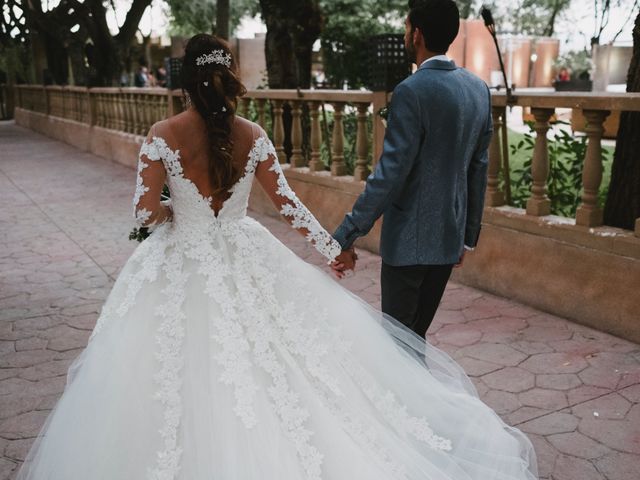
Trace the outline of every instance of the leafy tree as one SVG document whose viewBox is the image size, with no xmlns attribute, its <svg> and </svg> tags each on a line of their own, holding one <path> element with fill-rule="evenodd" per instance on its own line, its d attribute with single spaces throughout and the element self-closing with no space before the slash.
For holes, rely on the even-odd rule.
<svg viewBox="0 0 640 480">
<path fill-rule="evenodd" d="M 368 70 L 368 54 L 370 50 L 369 37 L 373 35 L 384 33 L 400 33 L 404 31 L 403 22 L 408 10 L 408 0 L 322 0 L 321 4 L 323 12 L 326 18 L 326 23 L 321 35 L 322 52 L 325 71 L 329 83 L 336 87 L 341 87 L 344 81 L 348 82 L 350 88 L 356 88 L 365 84 Z"/>
<path fill-rule="evenodd" d="M 171 18 L 171 33 L 176 35 L 191 36 L 197 33 L 208 32 L 218 32 L 215 23 L 225 22 L 217 19 L 218 13 L 217 0 L 191 0 L 187 2 L 180 0 L 167 0 Z M 226 0 L 229 7 L 228 12 L 229 32 L 233 32 L 239 24 L 241 19 L 246 15 L 255 16 L 259 11 L 258 0 Z M 224 7 L 225 0 L 221 0 L 221 5 Z"/>
<path fill-rule="evenodd" d="M 10 38 L 27 40 L 31 41 L 36 33 L 45 49 L 49 68 L 56 83 L 63 84 L 68 82 L 68 62 L 71 54 L 73 66 L 81 67 L 87 58 L 93 72 L 92 84 L 106 86 L 118 83 L 121 72 L 125 70 L 130 62 L 132 42 L 143 14 L 152 0 L 132 0 L 131 4 L 124 21 L 116 35 L 112 35 L 107 25 L 106 15 L 109 5 L 100 0 L 61 0 L 54 8 L 44 9 L 42 1 L 4 0 L 2 20 L 2 37 L 5 42 Z"/>
<path fill-rule="evenodd" d="M 500 12 L 498 16 L 502 20 L 503 28 L 519 34 L 525 34 L 537 36 L 554 36 L 556 23 L 562 14 L 568 10 L 572 0 L 513 0 L 508 2 L 501 1 L 496 3 Z"/>
<path fill-rule="evenodd" d="M 312 48 L 322 29 L 324 19 L 320 9 L 319 0 L 298 0 L 294 2 L 287 0 L 259 0 L 261 15 L 267 27 L 265 51 L 268 75 L 268 84 L 270 88 L 309 88 L 311 84 L 311 70 Z"/>
<path fill-rule="evenodd" d="M 618 131 L 609 191 L 604 211 L 604 224 L 627 229 L 633 229 L 636 219 L 640 217 L 640 163 L 637 158 L 640 150 L 640 112 L 630 112 L 622 111 L 620 121 L 620 126 Z M 633 32 L 633 52 L 627 78 L 627 92 L 640 92 L 640 11 L 636 17 Z"/>
</svg>

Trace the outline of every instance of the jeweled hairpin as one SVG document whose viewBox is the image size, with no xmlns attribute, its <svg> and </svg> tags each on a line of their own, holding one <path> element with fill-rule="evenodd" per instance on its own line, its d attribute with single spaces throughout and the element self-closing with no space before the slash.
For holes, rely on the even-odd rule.
<svg viewBox="0 0 640 480">
<path fill-rule="evenodd" d="M 225 51 L 221 49 L 217 50 L 213 50 L 210 54 L 204 54 L 196 58 L 196 65 L 200 66 L 211 63 L 219 64 L 224 65 L 229 68 L 231 65 L 231 53 L 225 53 Z"/>
</svg>

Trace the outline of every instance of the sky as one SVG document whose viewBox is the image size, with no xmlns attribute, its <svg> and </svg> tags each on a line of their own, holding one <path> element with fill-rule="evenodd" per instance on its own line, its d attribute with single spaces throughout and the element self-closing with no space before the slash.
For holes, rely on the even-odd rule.
<svg viewBox="0 0 640 480">
<path fill-rule="evenodd" d="M 594 34 L 593 1 L 589 0 L 573 0 L 571 6 L 558 21 L 556 37 L 560 39 L 562 52 L 582 49 L 589 45 L 589 39 Z M 151 7 L 145 12 L 140 25 L 140 30 L 147 36 L 150 32 L 155 36 L 166 36 L 169 25 L 168 7 L 163 0 L 153 0 Z M 613 7 L 608 27 L 604 30 L 601 40 L 602 44 L 608 43 L 615 33 L 629 16 L 629 11 L 619 7 Z M 252 38 L 254 34 L 267 31 L 264 25 L 257 16 L 256 18 L 245 18 L 234 34 L 240 38 Z M 116 12 L 110 11 L 108 21 L 111 28 L 117 31 L 117 26 L 122 23 L 131 2 L 126 0 L 114 0 L 116 7 Z M 630 18 L 623 32 L 617 39 L 616 44 L 627 45 L 632 45 L 632 31 L 634 18 Z M 57 4 L 57 0 L 52 0 L 49 5 Z"/>
</svg>

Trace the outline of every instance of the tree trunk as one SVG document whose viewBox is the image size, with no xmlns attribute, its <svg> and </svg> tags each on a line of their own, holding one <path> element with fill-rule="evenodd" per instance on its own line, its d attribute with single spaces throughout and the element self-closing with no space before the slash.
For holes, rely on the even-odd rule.
<svg viewBox="0 0 640 480">
<path fill-rule="evenodd" d="M 228 40 L 230 36 L 229 26 L 230 24 L 230 0 L 217 0 L 216 5 L 216 17 L 215 34 L 223 39 Z"/>
<path fill-rule="evenodd" d="M 261 12 L 267 28 L 265 48 L 269 88 L 309 88 L 311 83 L 311 69 L 312 47 L 321 30 L 322 18 L 317 0 L 303 0 L 293 3 L 288 0 L 260 0 Z"/>
<path fill-rule="evenodd" d="M 604 223 L 611 226 L 633 230 L 636 218 L 640 218 L 640 112 L 622 112 L 617 137 L 610 185 L 604 211 Z M 627 92 L 640 92 L 640 12 L 636 18 L 633 33 L 633 52 L 627 78 Z"/>
</svg>

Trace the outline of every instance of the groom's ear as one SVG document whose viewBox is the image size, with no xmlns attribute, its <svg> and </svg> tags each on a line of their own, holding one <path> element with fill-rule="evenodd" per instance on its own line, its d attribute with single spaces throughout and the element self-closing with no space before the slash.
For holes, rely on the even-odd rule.
<svg viewBox="0 0 640 480">
<path fill-rule="evenodd" d="M 414 47 L 417 47 L 421 45 L 421 44 L 424 45 L 424 38 L 421 30 L 418 26 L 413 29 L 412 36 L 412 40 Z"/>
</svg>

